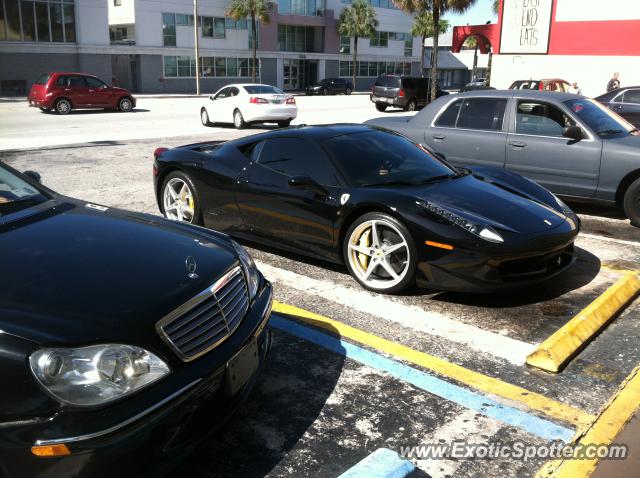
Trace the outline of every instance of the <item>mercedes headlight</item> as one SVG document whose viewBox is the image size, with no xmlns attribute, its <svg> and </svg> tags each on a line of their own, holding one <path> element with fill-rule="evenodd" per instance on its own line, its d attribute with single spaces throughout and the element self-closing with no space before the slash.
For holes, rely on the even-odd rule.
<svg viewBox="0 0 640 478">
<path fill-rule="evenodd" d="M 61 402 L 78 406 L 92 406 L 101 405 L 119 399 L 160 379 L 170 372 L 168 365 L 151 352 L 136 346 L 116 344 L 102 344 L 77 348 L 48 348 L 38 350 L 31 355 L 29 360 L 31 369 L 35 377 L 48 392 Z"/>
<path fill-rule="evenodd" d="M 416 201 L 417 204 L 451 223 L 462 228 L 475 235 L 487 241 L 497 243 L 503 243 L 504 241 L 501 235 L 490 226 L 470 220 L 448 210 L 441 206 L 429 201 Z"/>
<path fill-rule="evenodd" d="M 245 248 L 235 241 L 231 240 L 233 246 L 238 254 L 247 282 L 250 300 L 253 300 L 257 294 L 259 283 L 259 274 L 256 266 L 252 258 Z"/>
</svg>

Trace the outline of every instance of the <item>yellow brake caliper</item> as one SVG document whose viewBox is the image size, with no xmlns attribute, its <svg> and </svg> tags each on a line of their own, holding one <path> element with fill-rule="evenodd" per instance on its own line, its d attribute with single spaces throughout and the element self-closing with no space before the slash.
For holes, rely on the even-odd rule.
<svg viewBox="0 0 640 478">
<path fill-rule="evenodd" d="M 361 236 L 359 240 L 359 246 L 364 247 L 370 247 L 371 243 L 371 229 L 367 229 Z M 369 258 L 366 254 L 358 253 L 357 259 L 365 270 L 368 268 Z"/>
</svg>

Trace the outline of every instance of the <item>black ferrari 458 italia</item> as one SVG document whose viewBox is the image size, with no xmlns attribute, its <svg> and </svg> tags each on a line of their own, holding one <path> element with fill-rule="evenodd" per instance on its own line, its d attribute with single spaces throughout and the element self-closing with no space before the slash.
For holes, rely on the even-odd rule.
<svg viewBox="0 0 640 478">
<path fill-rule="evenodd" d="M 552 277 L 574 263 L 574 241 L 579 229 L 579 219 L 562 201 L 536 183 L 499 168 L 454 168 L 421 146 L 396 133 L 370 126 L 346 124 L 296 127 L 263 133 L 231 141 L 214 141 L 155 151 L 154 176 L 156 197 L 162 214 L 171 219 L 198 224 L 266 245 L 335 262 L 344 262 L 355 279 L 367 289 L 394 294 L 416 283 L 432 289 L 477 292 L 487 292 L 523 286 Z"/>
</svg>

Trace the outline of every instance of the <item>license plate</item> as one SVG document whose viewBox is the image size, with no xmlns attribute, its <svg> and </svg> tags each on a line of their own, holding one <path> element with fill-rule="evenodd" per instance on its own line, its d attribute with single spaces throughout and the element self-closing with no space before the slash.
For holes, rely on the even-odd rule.
<svg viewBox="0 0 640 478">
<path fill-rule="evenodd" d="M 250 342 L 227 363 L 227 368 L 225 380 L 225 392 L 229 395 L 234 395 L 243 388 L 258 368 L 259 364 L 259 355 L 257 343 L 257 339 L 253 338 Z"/>
<path fill-rule="evenodd" d="M 385 101 L 390 104 L 392 104 L 394 100 L 391 98 L 386 98 L 386 100 Z"/>
</svg>

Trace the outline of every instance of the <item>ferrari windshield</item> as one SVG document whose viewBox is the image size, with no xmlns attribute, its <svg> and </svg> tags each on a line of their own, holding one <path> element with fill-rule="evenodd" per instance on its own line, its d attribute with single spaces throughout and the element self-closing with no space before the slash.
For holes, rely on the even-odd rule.
<svg viewBox="0 0 640 478">
<path fill-rule="evenodd" d="M 590 99 L 579 99 L 566 101 L 565 104 L 600 137 L 604 137 L 613 135 L 630 134 L 635 128 L 629 123 L 605 107 Z"/>
<path fill-rule="evenodd" d="M 420 146 L 399 135 L 377 130 L 341 135 L 324 140 L 322 144 L 333 157 L 336 163 L 351 184 L 355 186 L 368 186 L 402 184 L 422 184 L 432 180 L 453 177 L 457 172 L 439 160 L 430 155 L 427 151 Z"/>
<path fill-rule="evenodd" d="M 23 208 L 45 201 L 47 199 L 42 192 L 10 171 L 0 165 L 0 216 L 2 216 Z"/>
</svg>

